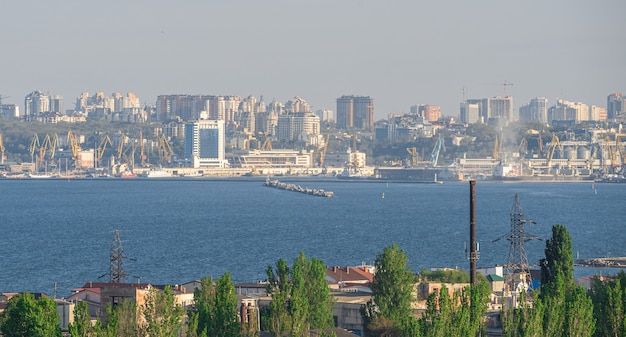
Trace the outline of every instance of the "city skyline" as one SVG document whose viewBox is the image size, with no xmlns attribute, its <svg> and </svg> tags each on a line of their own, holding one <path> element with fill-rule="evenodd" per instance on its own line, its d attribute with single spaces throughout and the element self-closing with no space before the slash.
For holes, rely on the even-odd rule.
<svg viewBox="0 0 626 337">
<path fill-rule="evenodd" d="M 23 105 L 25 95 L 38 89 L 64 97 L 66 109 L 81 92 L 134 92 L 143 103 L 154 104 L 158 95 L 191 94 L 254 96 L 284 102 L 296 96 L 304 97 L 314 109 L 336 109 L 335 100 L 342 95 L 371 96 L 375 101 L 375 120 L 383 119 L 391 112 L 407 112 L 415 104 L 439 105 L 443 116 L 458 116 L 462 98 L 486 98 L 507 95 L 514 97 L 514 110 L 536 97 L 546 97 L 552 105 L 558 98 L 606 108 L 607 95 L 625 90 L 626 69 L 619 58 L 626 53 L 626 35 L 620 15 L 626 8 L 626 3 L 615 1 L 596 3 L 574 1 L 506 3 L 492 2 L 478 4 L 461 2 L 428 4 L 405 1 L 378 2 L 365 0 L 300 2 L 279 1 L 185 2 L 172 7 L 170 2 L 161 1 L 128 3 L 115 0 L 104 6 L 88 5 L 75 1 L 44 3 L 25 1 L 8 3 L 0 27 L 7 33 L 0 38 L 4 50 L 0 86 L 3 102 Z"/>
</svg>

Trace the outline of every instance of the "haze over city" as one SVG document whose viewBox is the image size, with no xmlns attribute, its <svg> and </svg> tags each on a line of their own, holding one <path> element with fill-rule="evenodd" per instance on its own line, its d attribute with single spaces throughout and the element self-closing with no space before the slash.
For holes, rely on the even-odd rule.
<svg viewBox="0 0 626 337">
<path fill-rule="evenodd" d="M 442 115 L 457 116 L 462 98 L 484 98 L 506 94 L 513 96 L 515 109 L 537 96 L 547 97 L 552 105 L 557 97 L 605 107 L 607 94 L 625 91 L 626 26 L 623 19 L 626 2 L 618 0 L 598 2 L 573 1 L 475 2 L 358 1 L 285 1 L 132 1 L 84 2 L 75 0 L 46 2 L 27 0 L 4 3 L 0 42 L 3 50 L 0 87 L 3 102 L 23 105 L 25 95 L 36 89 L 63 96 L 66 108 L 71 108 L 76 97 L 83 92 L 134 92 L 145 104 L 154 104 L 157 96 L 170 94 L 253 95 L 284 102 L 296 96 L 304 98 L 316 109 L 336 109 L 336 99 L 342 95 L 367 95 L 375 99 L 375 118 L 385 118 L 389 112 L 407 112 L 414 103 L 440 105 Z"/>
</svg>

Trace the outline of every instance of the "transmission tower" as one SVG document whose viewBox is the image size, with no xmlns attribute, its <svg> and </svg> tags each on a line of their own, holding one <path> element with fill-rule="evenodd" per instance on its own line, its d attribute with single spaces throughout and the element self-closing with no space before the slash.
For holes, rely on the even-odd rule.
<svg viewBox="0 0 626 337">
<path fill-rule="evenodd" d="M 518 292 L 532 288 L 532 280 L 530 272 L 530 267 L 524 243 L 533 239 L 541 239 L 540 237 L 527 233 L 524 227 L 526 223 L 536 224 L 535 220 L 526 219 L 522 210 L 518 195 L 515 194 L 513 206 L 512 205 L 510 216 L 511 230 L 509 234 L 494 240 L 494 242 L 504 238 L 510 241 L 510 250 L 507 264 L 505 266 L 506 270 L 505 281 L 510 291 Z"/>
<path fill-rule="evenodd" d="M 111 246 L 110 253 L 110 283 L 123 283 L 123 278 L 128 275 L 124 273 L 123 261 L 126 257 L 124 253 L 121 241 L 119 234 L 119 230 L 115 230 L 114 238 Z"/>
</svg>

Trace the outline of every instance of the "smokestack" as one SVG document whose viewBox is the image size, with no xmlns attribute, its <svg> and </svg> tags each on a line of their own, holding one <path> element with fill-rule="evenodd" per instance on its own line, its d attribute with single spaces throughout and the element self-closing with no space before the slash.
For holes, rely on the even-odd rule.
<svg viewBox="0 0 626 337">
<path fill-rule="evenodd" d="M 474 287 L 477 283 L 476 276 L 476 264 L 478 257 L 477 253 L 476 230 L 476 180 L 470 180 L 470 245 L 469 259 L 470 263 L 470 282 Z"/>
</svg>

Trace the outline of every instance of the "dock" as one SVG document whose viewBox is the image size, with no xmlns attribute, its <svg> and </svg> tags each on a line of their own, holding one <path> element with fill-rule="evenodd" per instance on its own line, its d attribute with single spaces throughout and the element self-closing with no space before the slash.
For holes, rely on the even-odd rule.
<svg viewBox="0 0 626 337">
<path fill-rule="evenodd" d="M 271 187 L 279 189 L 288 191 L 299 192 L 305 194 L 316 196 L 327 197 L 329 198 L 334 197 L 334 193 L 330 191 L 326 191 L 322 189 L 314 189 L 307 187 L 303 187 L 299 185 L 295 184 L 282 182 L 278 180 L 271 180 L 268 178 L 263 185 L 267 187 Z"/>
</svg>

